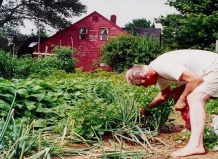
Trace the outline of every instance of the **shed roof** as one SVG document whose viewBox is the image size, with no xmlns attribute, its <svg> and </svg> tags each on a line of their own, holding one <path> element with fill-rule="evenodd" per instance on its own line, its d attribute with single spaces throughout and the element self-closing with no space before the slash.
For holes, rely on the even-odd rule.
<svg viewBox="0 0 218 159">
<path fill-rule="evenodd" d="M 161 33 L 161 29 L 159 28 L 137 28 L 133 30 L 134 35 L 137 35 L 141 36 L 145 35 L 150 36 L 160 37 Z"/>
</svg>

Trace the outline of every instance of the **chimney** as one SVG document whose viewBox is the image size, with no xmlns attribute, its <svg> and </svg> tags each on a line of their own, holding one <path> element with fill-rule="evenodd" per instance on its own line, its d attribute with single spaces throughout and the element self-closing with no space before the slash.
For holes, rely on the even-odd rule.
<svg viewBox="0 0 218 159">
<path fill-rule="evenodd" d="M 116 15 L 111 15 L 110 21 L 115 24 L 116 24 Z"/>
</svg>

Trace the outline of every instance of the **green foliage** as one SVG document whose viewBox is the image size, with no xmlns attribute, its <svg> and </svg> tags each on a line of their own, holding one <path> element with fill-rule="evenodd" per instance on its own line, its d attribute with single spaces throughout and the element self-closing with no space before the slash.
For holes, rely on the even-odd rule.
<svg viewBox="0 0 218 159">
<path fill-rule="evenodd" d="M 3 155 L 2 153 L 0 156 L 3 159 L 13 158 L 15 159 L 22 158 L 29 153 L 30 153 L 30 150 L 33 150 L 36 146 L 35 144 L 37 137 L 33 132 L 33 128 L 34 122 L 33 122 L 29 125 L 25 127 L 24 126 L 21 122 L 21 124 L 19 128 L 18 129 L 15 121 L 14 119 L 14 122 L 13 129 L 8 128 L 8 129 L 13 132 L 10 134 L 6 134 L 3 136 L 5 140 L 4 141 L 2 146 L 4 147 Z M 10 136 L 13 135 L 13 138 Z"/>
<path fill-rule="evenodd" d="M 74 72 L 75 64 L 76 61 L 74 60 L 72 60 L 74 54 L 74 50 L 73 52 L 70 47 L 63 46 L 61 47 L 55 47 L 52 51 L 55 55 L 56 53 L 56 58 L 58 67 L 57 69 L 61 70 L 65 70 L 67 73 Z"/>
<path fill-rule="evenodd" d="M 205 141 L 204 145 L 209 148 L 212 149 L 216 146 L 218 145 L 218 138 L 216 134 L 215 134 L 213 129 L 209 128 L 208 127 L 205 131 L 204 136 L 204 143 Z"/>
<path fill-rule="evenodd" d="M 125 24 L 125 29 L 129 32 L 134 32 L 132 31 L 136 28 L 155 28 L 154 22 L 153 25 L 148 19 L 148 21 L 144 18 L 141 19 L 136 19 L 132 20 L 132 22 Z"/>
<path fill-rule="evenodd" d="M 156 22 L 161 23 L 164 27 L 163 34 L 163 38 L 164 44 L 168 45 L 171 49 L 184 49 L 186 48 L 205 49 L 214 51 L 215 49 L 214 44 L 216 40 L 218 31 L 218 7 L 215 0 L 204 0 L 200 2 L 193 0 L 168 0 L 168 4 L 172 7 L 174 7 L 180 12 L 177 14 L 173 14 L 165 16 L 167 17 L 162 16 L 157 19 L 156 18 Z"/>
<path fill-rule="evenodd" d="M 172 111 L 173 113 L 173 111 L 172 107 L 169 107 L 173 105 L 173 104 L 172 100 L 169 100 L 159 106 L 148 111 L 151 111 L 145 116 L 144 117 L 146 121 L 147 125 L 145 126 L 147 126 L 151 129 L 157 131 L 155 132 L 159 132 L 163 127 L 167 121 L 169 116 Z"/>
<path fill-rule="evenodd" d="M 144 37 L 129 35 L 124 35 L 121 35 L 117 38 L 112 38 L 103 46 L 101 50 L 102 54 L 101 61 L 110 65 L 116 71 L 121 72 L 130 67 L 137 64 L 148 64 L 159 55 L 163 52 L 164 48 L 160 44 L 160 43 L 159 39 L 156 39 L 152 37 L 142 36 Z"/>
<path fill-rule="evenodd" d="M 211 114 L 215 114 L 218 115 L 218 109 L 217 104 L 218 106 L 218 100 L 216 99 L 210 99 L 208 103 L 206 105 L 207 111 L 211 113 Z"/>
<path fill-rule="evenodd" d="M 85 73 L 81 77 L 81 73 L 69 74 L 58 71 L 58 72 L 43 80 L 33 79 L 28 79 L 8 81 L 4 79 L 1 79 L 0 84 L 0 107 L 1 117 L 6 117 L 10 108 L 10 104 L 13 99 L 14 92 L 17 92 L 17 98 L 14 104 L 15 112 L 15 117 L 19 119 L 19 120 L 28 121 L 35 119 L 36 121 L 35 127 L 40 128 L 44 128 L 47 126 L 56 126 L 52 129 L 57 133 L 62 132 L 64 125 L 68 118 L 74 121 L 74 132 L 87 138 L 94 138 L 94 131 L 101 135 L 110 128 L 115 129 L 122 127 L 124 123 L 127 125 L 131 123 L 137 123 L 139 118 L 139 112 L 140 108 L 147 107 L 150 102 L 157 91 L 155 87 L 148 88 L 131 86 L 127 85 L 123 78 L 123 74 L 118 75 L 114 73 L 101 72 L 95 73 Z M 165 120 L 161 121 L 154 116 L 152 119 L 159 123 L 158 130 L 163 125 Z M 168 116 L 162 116 L 167 120 Z"/>
<path fill-rule="evenodd" d="M 42 24 L 46 24 L 58 29 L 63 28 L 70 24 L 70 23 L 69 19 L 73 16 L 78 16 L 82 13 L 86 13 L 86 6 L 85 6 L 77 0 L 70 0 L 66 1 L 60 0 L 45 0 L 37 1 L 39 0 L 23 1 L 19 0 L 15 1 L 9 1 L 4 0 L 0 1 L 0 27 L 4 27 L 4 24 L 23 25 L 23 20 L 28 19 L 32 21 L 36 24 L 40 23 Z"/>
<path fill-rule="evenodd" d="M 205 146 L 211 149 L 215 148 L 214 147 L 218 145 L 218 139 L 216 134 L 215 134 L 213 126 L 212 125 L 210 126 L 205 129 L 204 138 L 205 142 Z M 208 116 L 213 114 L 218 115 L 218 109 L 217 104 L 218 106 L 218 100 L 216 99 L 210 99 L 206 104 L 206 109 L 208 114 L 209 114 Z"/>
<path fill-rule="evenodd" d="M 74 53 L 70 48 L 66 47 L 55 47 L 53 51 L 55 55 L 50 57 L 44 58 L 40 57 L 36 59 L 32 58 L 30 55 L 22 56 L 24 57 L 18 59 L 16 56 L 12 57 L 13 56 L 9 53 L 5 53 L 7 52 L 0 51 L 0 77 L 7 78 L 5 79 L 18 78 L 26 78 L 30 76 L 39 77 L 43 78 L 48 76 L 55 70 L 63 70 L 67 72 L 67 73 L 74 72 L 74 71 L 76 60 L 72 59 L 72 57 Z"/>
<path fill-rule="evenodd" d="M 12 62 L 12 56 L 11 58 L 10 54 L 0 50 L 0 76 L 6 78 L 10 78 L 10 73 L 11 75 L 12 70 L 11 68 L 14 62 Z"/>
<path fill-rule="evenodd" d="M 35 137 L 32 133 L 31 135 L 31 129 L 33 129 L 34 122 L 33 122 L 28 126 L 25 129 L 23 124 L 22 121 L 18 130 L 18 128 L 14 119 L 14 109 L 12 109 L 16 98 L 16 92 L 15 95 L 13 99 L 13 101 L 9 109 L 6 120 L 4 123 L 3 127 L 2 125 L 2 121 L 0 120 L 1 133 L 0 134 L 0 149 L 3 149 L 3 152 L 1 152 L 0 156 L 2 159 L 11 158 L 23 158 L 23 157 L 32 147 L 35 142 L 36 136 Z M 10 125 L 10 121 L 12 120 L 13 122 L 13 126 Z"/>
</svg>

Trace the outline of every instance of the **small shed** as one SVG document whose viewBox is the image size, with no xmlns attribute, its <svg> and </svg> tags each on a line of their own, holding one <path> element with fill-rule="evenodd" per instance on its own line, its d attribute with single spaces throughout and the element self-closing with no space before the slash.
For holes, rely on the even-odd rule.
<svg viewBox="0 0 218 159">
<path fill-rule="evenodd" d="M 35 52 L 34 55 L 36 57 L 38 56 L 37 52 L 43 53 L 51 53 L 52 49 L 56 46 L 67 46 L 72 48 L 76 50 L 75 57 L 78 61 L 76 65 L 77 68 L 82 67 L 84 71 L 91 71 L 96 68 L 100 67 L 99 59 L 101 55 L 100 48 L 107 42 L 110 37 L 115 37 L 125 32 L 123 29 L 116 25 L 116 16 L 112 14 L 109 20 L 97 12 L 95 11 L 87 16 L 66 28 L 58 32 L 52 36 L 41 42 L 39 47 L 38 45 L 34 47 Z"/>
<path fill-rule="evenodd" d="M 39 37 L 35 36 L 30 36 L 32 37 L 28 37 L 19 48 L 18 51 L 18 57 L 20 57 L 24 55 L 32 55 L 34 51 L 34 46 L 38 44 L 38 41 Z M 46 38 L 47 37 L 40 37 L 41 41 L 44 41 Z"/>
</svg>

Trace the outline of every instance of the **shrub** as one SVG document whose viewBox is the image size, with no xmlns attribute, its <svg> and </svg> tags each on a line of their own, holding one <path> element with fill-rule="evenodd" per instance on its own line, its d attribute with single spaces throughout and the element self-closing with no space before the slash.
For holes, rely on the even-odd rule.
<svg viewBox="0 0 218 159">
<path fill-rule="evenodd" d="M 108 64 L 116 71 L 121 72 L 130 67 L 136 64 L 149 64 L 151 60 L 155 59 L 157 56 L 163 52 L 165 48 L 160 45 L 160 43 L 159 39 L 151 37 L 143 36 L 142 37 L 138 36 L 129 35 L 123 34 L 125 35 L 122 35 L 117 38 L 112 38 L 103 46 L 101 50 L 102 54 L 101 61 Z"/>
<path fill-rule="evenodd" d="M 11 78 L 13 76 L 13 72 L 11 71 L 13 71 L 15 66 L 16 66 L 16 62 L 15 58 L 12 57 L 11 54 L 0 50 L 0 76 L 4 78 Z"/>
<path fill-rule="evenodd" d="M 58 67 L 57 68 L 61 70 L 65 70 L 67 73 L 74 72 L 76 60 L 74 59 L 73 58 L 74 52 L 75 54 L 74 50 L 72 51 L 70 47 L 63 46 L 61 47 L 55 47 L 52 51 L 55 55 L 56 53 L 56 58 L 58 65 Z"/>
<path fill-rule="evenodd" d="M 0 77 L 2 77 L 6 79 L 17 78 L 26 78 L 30 76 L 30 75 L 39 77 L 43 77 L 43 78 L 48 76 L 55 70 L 63 70 L 68 73 L 73 72 L 74 72 L 76 60 L 72 59 L 74 51 L 67 47 L 55 47 L 53 51 L 55 55 L 55 56 L 48 57 L 46 58 L 40 57 L 36 59 L 32 58 L 32 56 L 31 55 L 27 55 L 22 57 L 18 59 L 16 56 L 12 57 L 10 53 L 7 53 L 3 51 L 0 51 Z"/>
</svg>

